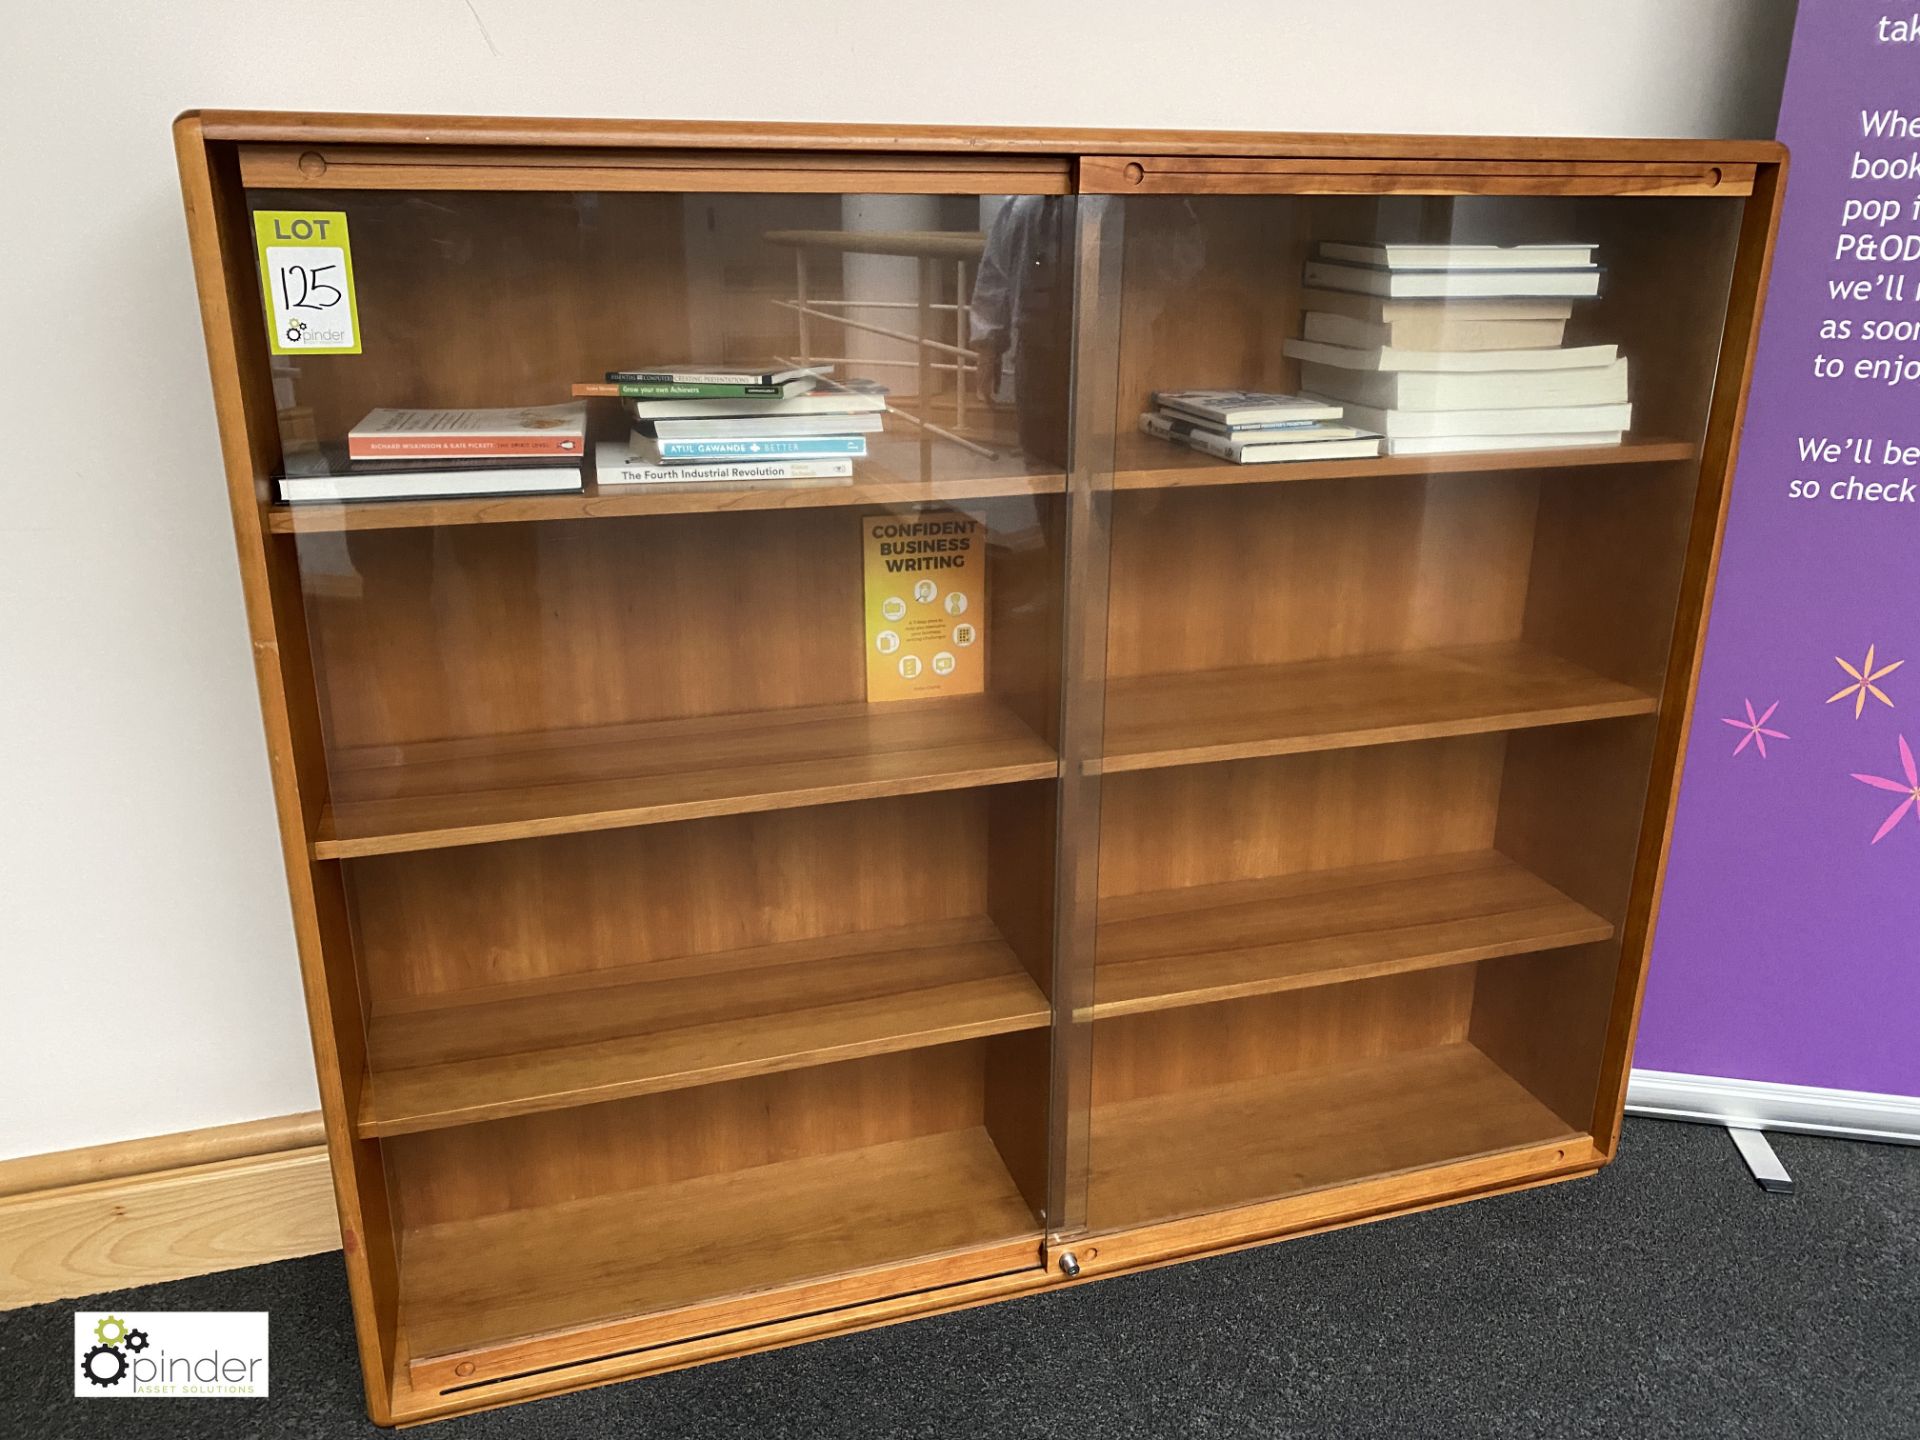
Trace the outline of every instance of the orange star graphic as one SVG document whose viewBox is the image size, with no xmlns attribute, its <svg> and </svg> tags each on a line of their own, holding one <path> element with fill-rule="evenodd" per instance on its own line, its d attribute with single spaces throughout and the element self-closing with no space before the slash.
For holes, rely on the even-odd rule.
<svg viewBox="0 0 1920 1440">
<path fill-rule="evenodd" d="M 1854 681 L 1830 697 L 1826 703 L 1833 703 L 1853 696 L 1856 720 L 1862 716 L 1868 694 L 1891 708 L 1893 703 L 1876 682 L 1901 667 L 1905 661 L 1895 661 L 1875 669 L 1875 647 L 1870 644 L 1863 663 L 1858 669 L 1836 655 L 1836 662 Z"/>
</svg>

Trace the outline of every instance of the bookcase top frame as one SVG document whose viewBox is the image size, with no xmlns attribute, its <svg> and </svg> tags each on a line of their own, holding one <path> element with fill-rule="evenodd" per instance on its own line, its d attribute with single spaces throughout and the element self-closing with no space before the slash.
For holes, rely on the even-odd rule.
<svg viewBox="0 0 1920 1440">
<path fill-rule="evenodd" d="M 1169 130 L 693 121 L 345 113 L 333 114 L 211 109 L 184 111 L 175 124 L 196 123 L 208 141 L 245 143 L 671 149 L 949 154 L 961 153 L 1068 157 L 1102 155 L 1289 157 L 1326 160 L 1391 158 L 1412 161 L 1511 161 L 1778 164 L 1786 159 L 1786 147 L 1767 139 L 1554 137 L 1359 134 L 1328 132 Z"/>
</svg>

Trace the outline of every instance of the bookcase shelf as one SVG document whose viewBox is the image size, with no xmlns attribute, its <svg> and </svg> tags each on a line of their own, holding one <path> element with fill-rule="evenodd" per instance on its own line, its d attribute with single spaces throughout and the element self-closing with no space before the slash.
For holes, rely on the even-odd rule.
<svg viewBox="0 0 1920 1440">
<path fill-rule="evenodd" d="M 1184 674 L 1139 676 L 1110 681 L 1102 772 L 1109 773 L 1651 714 L 1657 706 L 1653 697 L 1523 642 L 1497 645 L 1350 657 Z"/>
<path fill-rule="evenodd" d="M 1047 1027 L 1050 1005 L 987 917 L 973 917 L 897 928 L 529 981 L 375 1008 L 369 1023 L 369 1072 L 356 1128 L 365 1137 L 397 1135 L 639 1095 L 877 1054 Z"/>
<path fill-rule="evenodd" d="M 1615 1153 L 1659 875 L 1780 189 L 1782 152 L 1764 143 L 829 127 L 188 113 L 176 137 L 369 1409 L 379 1424 L 416 1423 L 1590 1171 Z M 631 414 L 610 396 L 545 416 L 470 413 L 543 406 L 632 370 L 671 371 L 679 439 L 723 441 L 755 410 L 774 449 L 845 450 L 884 387 L 888 411 L 849 480 L 667 488 L 288 506 L 273 497 L 399 408 L 426 487 L 485 484 L 464 470 L 628 437 Z M 1189 391 L 1190 413 L 1300 415 L 1282 395 L 1343 393 L 1361 426 L 1489 446 L 1515 433 L 1624 443 L 1236 466 L 1138 430 L 1159 392 Z M 318 212 L 351 249 L 350 350 L 309 348 L 261 242 L 288 212 Z"/>
<path fill-rule="evenodd" d="M 1055 752 L 996 697 L 980 695 L 872 707 L 859 704 L 370 748 L 333 756 L 333 798 L 322 813 L 311 851 L 316 858 L 335 859 L 666 822 L 702 817 L 1053 778 L 1058 764 Z"/>
<path fill-rule="evenodd" d="M 1112 898 L 1102 907 L 1094 997 L 1095 1018 L 1230 1000 L 1609 940 L 1614 926 L 1495 851 L 1449 854 Z"/>
<path fill-rule="evenodd" d="M 1693 461 L 1697 447 L 1682 441 L 1652 437 L 1630 437 L 1619 445 L 1477 452 L 1423 456 L 1386 456 L 1353 460 L 1251 464 L 1232 463 L 1161 440 L 1132 434 L 1121 437 L 1113 488 L 1122 491 L 1385 477 L 1423 478 L 1437 475 L 1570 470 Z"/>
<path fill-rule="evenodd" d="M 1094 1106 L 1092 1125 L 1094 1224 L 1102 1230 L 1269 1200 L 1458 1159 L 1578 1138 L 1574 1129 L 1474 1045 L 1463 1041 L 1344 1065 L 1315 1068 Z"/>
<path fill-rule="evenodd" d="M 275 505 L 268 512 L 268 527 L 275 533 L 297 534 L 452 525 L 523 523 L 637 516 L 842 507 L 906 508 L 1010 496 L 1058 494 L 1065 490 L 1065 474 L 1045 471 L 1030 473 L 1018 454 L 990 459 L 950 447 L 935 458 L 922 456 L 919 442 L 895 435 L 873 435 L 871 458 L 856 462 L 852 480 L 776 486 L 688 487 L 601 487 L 591 476 L 579 493 L 338 504 Z"/>
</svg>

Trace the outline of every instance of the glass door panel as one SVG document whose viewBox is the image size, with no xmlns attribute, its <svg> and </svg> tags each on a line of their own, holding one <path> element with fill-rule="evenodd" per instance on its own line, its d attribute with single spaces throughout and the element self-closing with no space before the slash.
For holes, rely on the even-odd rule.
<svg viewBox="0 0 1920 1440">
<path fill-rule="evenodd" d="M 508 1374 L 534 1336 L 623 1321 L 694 1331 L 809 1309 L 806 1289 L 860 1271 L 875 1296 L 1037 1264 L 1046 1190 L 1072 200 L 1059 196 L 255 190 L 255 213 L 328 211 L 350 234 L 360 353 L 277 355 L 272 362 L 285 474 L 308 499 L 271 512 L 276 543 L 295 548 L 324 733 L 329 803 L 312 847 L 345 887 L 367 1035 L 357 1132 L 383 1149 L 399 1235 L 401 1314 L 418 1380 L 479 1348 Z"/>
<path fill-rule="evenodd" d="M 1108 537 L 1098 775 L 1097 899 L 1085 1025 L 1090 1034 L 1086 1225 L 1111 1229 L 1277 1198 L 1507 1150 L 1563 1144 L 1591 1133 L 1643 813 L 1743 202 L 1734 196 L 1169 194 L 1108 199 L 1118 310 L 1109 404 L 1113 459 L 1101 486 Z"/>
</svg>

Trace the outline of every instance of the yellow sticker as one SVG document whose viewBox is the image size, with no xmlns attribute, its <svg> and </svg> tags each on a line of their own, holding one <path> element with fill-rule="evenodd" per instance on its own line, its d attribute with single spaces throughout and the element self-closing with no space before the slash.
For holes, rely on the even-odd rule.
<svg viewBox="0 0 1920 1440">
<path fill-rule="evenodd" d="M 985 680 L 986 616 L 986 531 L 980 522 L 952 512 L 862 516 L 867 696 L 870 703 L 982 692 Z"/>
<path fill-rule="evenodd" d="M 338 212 L 256 211 L 254 219 L 257 253 L 272 354 L 360 354 L 361 347 L 346 214 Z"/>
</svg>

